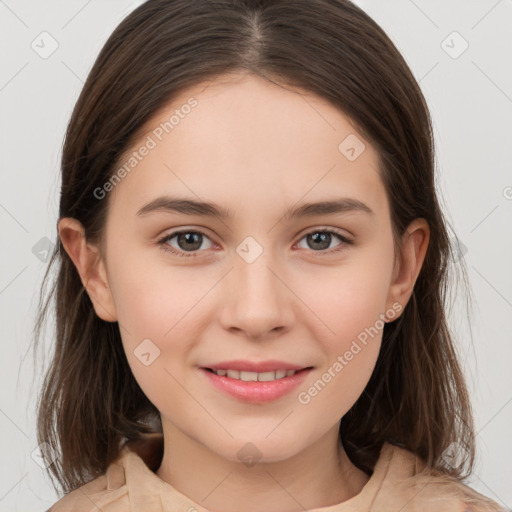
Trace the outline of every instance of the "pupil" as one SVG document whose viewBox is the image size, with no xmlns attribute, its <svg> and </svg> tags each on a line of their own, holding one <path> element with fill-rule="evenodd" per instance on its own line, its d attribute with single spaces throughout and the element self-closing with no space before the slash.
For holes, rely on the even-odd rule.
<svg viewBox="0 0 512 512">
<path fill-rule="evenodd" d="M 317 242 L 322 242 L 320 248 L 317 244 L 316 248 L 324 249 L 329 247 L 330 243 L 330 237 L 331 237 L 330 233 L 320 232 L 319 232 L 309 235 L 308 236 L 308 242 L 311 240 L 316 243 Z"/>
<path fill-rule="evenodd" d="M 192 250 L 200 248 L 201 244 L 201 233 L 183 233 L 178 235 L 178 243 L 180 247 L 185 250 Z M 188 246 L 182 247 L 181 242 L 183 241 L 187 242 Z M 192 242 L 192 245 L 189 243 Z"/>
</svg>

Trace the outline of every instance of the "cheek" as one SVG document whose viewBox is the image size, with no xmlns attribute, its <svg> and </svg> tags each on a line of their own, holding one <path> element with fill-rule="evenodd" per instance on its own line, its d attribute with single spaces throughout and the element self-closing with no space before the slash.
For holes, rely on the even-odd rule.
<svg viewBox="0 0 512 512">
<path fill-rule="evenodd" d="M 304 281 L 299 295 L 304 302 L 318 318 L 319 329 L 318 333 L 322 339 L 331 339 L 332 348 L 336 348 L 336 344 L 342 344 L 337 348 L 343 348 L 343 344 L 358 336 L 360 332 L 375 325 L 381 314 L 385 313 L 386 303 L 389 290 L 389 279 L 388 270 L 384 263 L 373 265 L 366 260 L 361 259 L 357 261 L 352 261 L 338 267 L 324 268 L 310 274 L 306 285 Z"/>
<path fill-rule="evenodd" d="M 168 396 L 181 397 L 182 391 L 173 376 L 179 381 L 183 380 L 181 373 L 194 341 L 198 337 L 196 331 L 200 323 L 196 318 L 197 305 L 211 287 L 206 280 L 195 280 L 178 269 L 170 269 L 162 266 L 153 269 L 143 265 L 137 267 L 132 260 L 117 266 L 113 273 L 114 295 L 123 346 L 126 356 L 134 377 L 150 401 L 157 405 L 163 392 Z"/>
<path fill-rule="evenodd" d="M 195 306 L 205 293 L 204 286 L 186 279 L 182 273 L 177 270 L 172 271 L 161 266 L 157 269 L 142 265 L 139 272 L 131 270 L 138 267 L 126 264 L 117 268 L 115 278 L 115 300 L 123 346 L 130 367 L 135 379 L 149 400 L 160 410 L 165 410 L 166 402 L 172 397 L 174 407 L 185 407 L 189 399 L 178 382 L 183 382 L 183 375 L 182 371 L 186 364 L 186 359 L 194 339 L 198 337 L 193 331 Z"/>
<path fill-rule="evenodd" d="M 193 314 L 193 310 L 212 286 L 215 281 L 210 282 L 207 275 L 202 279 L 198 279 L 191 269 L 155 264 L 151 265 L 143 261 L 136 261 L 134 257 L 131 261 L 126 260 L 113 271 L 113 281 L 115 285 L 114 300 L 119 323 L 125 327 L 125 334 L 130 333 L 134 344 L 140 338 L 154 338 L 162 341 L 173 336 L 174 332 L 186 328 L 189 319 Z"/>
<path fill-rule="evenodd" d="M 296 398 L 310 416 L 324 415 L 329 422 L 336 422 L 353 406 L 365 388 L 373 372 L 380 350 L 384 323 L 380 315 L 384 313 L 385 288 L 373 279 L 372 283 L 347 277 L 344 281 L 344 286 L 330 287 L 309 296 L 309 303 L 314 305 L 312 309 L 319 312 L 320 321 L 308 323 L 314 330 L 312 335 L 322 347 L 325 356 L 321 365 L 301 390 L 301 394 Z"/>
<path fill-rule="evenodd" d="M 317 404 L 312 407 L 320 407 L 327 403 L 336 404 L 333 410 L 333 419 L 341 416 L 347 412 L 363 391 L 374 369 L 379 353 L 384 325 L 383 317 L 385 310 L 389 284 L 389 276 L 387 264 L 373 254 L 372 257 L 347 260 L 347 264 L 334 269 L 325 269 L 310 276 L 301 297 L 315 314 L 317 318 L 307 324 L 312 330 L 311 335 L 322 346 L 325 357 L 321 368 L 308 383 L 304 400 Z M 320 389 L 322 397 L 314 398 L 316 392 L 320 396 Z"/>
</svg>

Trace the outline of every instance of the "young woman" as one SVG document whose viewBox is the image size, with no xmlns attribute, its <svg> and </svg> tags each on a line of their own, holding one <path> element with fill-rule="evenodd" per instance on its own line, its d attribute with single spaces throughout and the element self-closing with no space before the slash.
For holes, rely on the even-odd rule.
<svg viewBox="0 0 512 512">
<path fill-rule="evenodd" d="M 59 265 L 58 279 L 37 320 L 40 328 L 54 296 L 56 309 L 56 345 L 40 402 L 38 437 L 59 454 L 49 468 L 65 494 L 50 511 L 204 511 L 439 511 L 500 510 L 499 506 L 462 482 L 472 471 L 475 447 L 470 402 L 445 315 L 445 296 L 452 256 L 446 224 L 435 193 L 433 137 L 428 107 L 415 79 L 389 38 L 362 10 L 345 0 L 208 0 L 149 0 L 129 15 L 110 36 L 91 71 L 70 120 L 63 151 L 58 247 L 50 263 Z"/>
</svg>

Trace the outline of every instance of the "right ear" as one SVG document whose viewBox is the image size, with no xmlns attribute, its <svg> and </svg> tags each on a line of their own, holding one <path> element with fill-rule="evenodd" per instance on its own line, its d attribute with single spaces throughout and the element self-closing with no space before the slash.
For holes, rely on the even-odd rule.
<svg viewBox="0 0 512 512">
<path fill-rule="evenodd" d="M 106 321 L 111 322 L 117 321 L 117 317 L 115 305 L 109 285 L 105 265 L 99 249 L 95 246 L 86 242 L 85 231 L 81 223 L 74 218 L 64 217 L 59 220 L 58 225 L 59 236 L 66 252 L 74 264 L 80 276 L 82 282 L 93 304 L 97 316 Z"/>
</svg>

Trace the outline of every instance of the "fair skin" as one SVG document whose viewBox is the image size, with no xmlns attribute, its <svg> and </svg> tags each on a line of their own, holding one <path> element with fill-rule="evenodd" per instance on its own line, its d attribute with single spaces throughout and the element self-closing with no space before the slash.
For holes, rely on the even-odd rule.
<svg viewBox="0 0 512 512">
<path fill-rule="evenodd" d="M 340 420 L 364 390 L 374 368 L 381 344 L 382 330 L 306 405 L 297 401 L 298 392 L 308 390 L 350 346 L 357 336 L 395 306 L 406 307 L 424 259 L 429 239 L 428 225 L 421 219 L 414 220 L 401 239 L 401 265 L 395 260 L 388 200 L 378 170 L 377 153 L 339 110 L 314 94 L 286 90 L 255 76 L 226 76 L 182 93 L 153 118 L 129 153 L 140 146 L 150 132 L 193 96 L 199 103 L 111 192 L 103 248 L 87 242 L 79 222 L 69 218 L 59 220 L 59 233 L 64 246 L 78 270 L 98 316 L 108 322 L 118 321 L 123 344 L 134 377 L 161 415 L 164 438 L 164 456 L 156 475 L 205 508 L 226 512 L 287 512 L 329 506 L 349 499 L 360 492 L 370 477 L 352 464 L 338 438 Z M 210 384 L 199 367 L 229 359 L 267 360 L 276 359 L 314 368 L 300 388 L 270 403 L 247 403 L 224 394 Z M 233 218 L 208 217 L 161 210 L 137 216 L 139 208 L 164 194 L 211 202 L 233 211 Z M 374 212 L 352 211 L 287 219 L 282 216 L 288 208 L 342 197 L 360 200 Z M 181 257 L 163 250 L 157 241 L 178 230 L 205 233 L 191 252 L 177 236 L 165 243 L 170 249 L 196 257 Z M 349 134 L 355 134 L 367 147 L 354 161 L 349 161 L 337 148 Z M 143 365 L 133 351 L 148 337 L 161 352 L 150 366 Z M 235 249 L 250 235 L 264 251 L 250 264 Z M 262 456 L 254 466 L 244 465 L 236 453 L 251 442 Z M 333 234 L 324 246 L 305 235 L 333 230 L 353 241 L 349 245 Z"/>
</svg>

